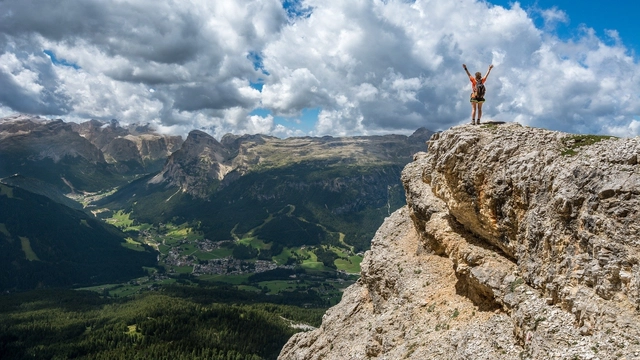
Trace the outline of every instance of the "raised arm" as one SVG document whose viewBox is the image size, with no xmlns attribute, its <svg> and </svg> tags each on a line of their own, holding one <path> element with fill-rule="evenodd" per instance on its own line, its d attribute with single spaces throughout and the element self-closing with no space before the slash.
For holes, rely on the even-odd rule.
<svg viewBox="0 0 640 360">
<path fill-rule="evenodd" d="M 490 72 L 493 67 L 493 65 L 490 65 L 486 74 L 483 79 L 483 82 L 486 81 L 487 77 L 488 77 Z"/>
<path fill-rule="evenodd" d="M 466 64 L 464 64 L 462 65 L 465 71 L 470 78 L 471 76 L 471 75 L 466 66 Z"/>
</svg>

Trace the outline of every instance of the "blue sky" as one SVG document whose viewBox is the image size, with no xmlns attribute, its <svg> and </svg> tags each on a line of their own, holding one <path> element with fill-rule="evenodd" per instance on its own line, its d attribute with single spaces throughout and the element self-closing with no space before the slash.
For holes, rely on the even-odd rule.
<svg viewBox="0 0 640 360">
<path fill-rule="evenodd" d="M 566 39 L 575 36 L 581 25 L 594 29 L 599 36 L 605 36 L 605 30 L 617 30 L 623 43 L 637 54 L 640 50 L 640 22 L 636 17 L 640 12 L 640 2 L 628 0 L 621 1 L 617 0 L 594 0 L 586 1 L 564 0 L 523 0 L 518 2 L 521 7 L 529 12 L 539 27 L 545 26 L 539 14 L 539 10 L 556 8 L 564 12 L 567 17 L 567 23 L 558 24 L 557 32 L 559 36 Z M 490 3 L 510 8 L 514 1 L 502 0 L 490 0 Z"/>
<path fill-rule="evenodd" d="M 70 63 L 64 59 L 58 59 L 54 53 L 52 51 L 48 50 L 44 50 L 43 52 L 49 57 L 52 63 L 52 64 L 56 65 L 67 66 L 72 67 L 76 69 L 80 69 L 79 68 L 76 64 Z"/>
<path fill-rule="evenodd" d="M 304 108 L 298 116 L 273 116 L 271 112 L 270 110 L 263 108 L 256 108 L 249 115 L 256 115 L 264 118 L 269 116 L 273 117 L 273 121 L 276 126 L 280 125 L 287 128 L 302 132 L 300 135 L 309 133 L 313 130 L 314 126 L 318 119 L 318 116 L 321 110 L 320 108 Z"/>
<path fill-rule="evenodd" d="M 219 139 L 225 134 L 262 133 L 277 136 L 345 136 L 383 134 L 409 134 L 421 126 L 435 131 L 470 122 L 469 85 L 461 65 L 465 62 L 472 71 L 485 71 L 489 64 L 495 65 L 488 83 L 483 120 L 509 121 L 561 131 L 629 136 L 640 135 L 640 75 L 638 25 L 633 16 L 638 13 L 638 2 L 523 0 L 520 8 L 502 0 L 414 0 L 192 0 L 185 2 L 174 0 L 57 0 L 0 0 L 0 117 L 19 112 L 80 122 L 91 119 L 149 123 L 161 131 L 184 135 L 193 129 L 204 129 Z"/>
</svg>

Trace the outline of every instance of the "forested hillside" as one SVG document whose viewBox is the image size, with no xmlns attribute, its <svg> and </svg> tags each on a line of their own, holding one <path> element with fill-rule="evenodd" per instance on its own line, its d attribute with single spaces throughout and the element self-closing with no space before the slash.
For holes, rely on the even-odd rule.
<svg viewBox="0 0 640 360">
<path fill-rule="evenodd" d="M 154 267 L 156 263 L 156 255 L 148 246 L 127 243 L 126 236 L 115 227 L 108 225 L 81 211 L 72 209 L 53 201 L 46 197 L 28 192 L 23 189 L 0 183 L 0 289 L 5 290 L 31 289 L 41 287 L 54 287 L 124 281 L 146 274 L 142 266 Z"/>
<path fill-rule="evenodd" d="M 92 292 L 63 290 L 42 290 L 0 297 L 0 356 L 3 360 L 44 359 L 97 359 L 112 360 L 147 359 L 151 360 L 202 359 L 237 359 L 244 360 L 275 359 L 284 343 L 296 330 L 290 324 L 302 322 L 318 326 L 325 309 L 305 309 L 282 305 L 247 303 L 234 304 L 211 302 L 215 297 L 207 296 L 207 290 L 197 292 L 199 296 L 193 296 L 187 287 L 179 291 L 149 292 L 139 296 L 115 300 L 102 297 Z"/>
</svg>

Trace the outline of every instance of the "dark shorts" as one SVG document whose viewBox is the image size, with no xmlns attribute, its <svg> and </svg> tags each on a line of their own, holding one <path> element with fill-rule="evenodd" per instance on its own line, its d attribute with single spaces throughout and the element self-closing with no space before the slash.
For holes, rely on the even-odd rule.
<svg viewBox="0 0 640 360">
<path fill-rule="evenodd" d="M 471 103 L 484 103 L 485 101 L 485 99 L 483 98 L 477 98 L 471 97 L 470 100 Z"/>
</svg>

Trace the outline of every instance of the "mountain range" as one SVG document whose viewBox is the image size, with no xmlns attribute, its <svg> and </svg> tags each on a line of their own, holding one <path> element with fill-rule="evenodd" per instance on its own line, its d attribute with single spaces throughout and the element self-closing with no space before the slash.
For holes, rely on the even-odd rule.
<svg viewBox="0 0 640 360">
<path fill-rule="evenodd" d="M 411 160 L 414 153 L 423 149 L 432 132 L 422 128 L 410 136 L 397 135 L 338 138 L 328 137 L 317 138 L 309 137 L 281 139 L 264 135 L 226 135 L 219 141 L 202 131 L 192 130 L 183 142 L 181 137 L 157 134 L 149 125 L 121 125 L 116 121 L 104 122 L 93 120 L 79 124 L 24 115 L 14 115 L 0 120 L 0 180 L 6 187 L 45 196 L 53 203 L 83 211 L 90 217 L 97 217 L 120 228 L 120 240 L 132 247 L 149 245 L 160 252 L 158 266 L 173 271 L 194 273 L 203 268 L 219 268 L 218 263 L 228 257 L 242 260 L 250 275 L 256 260 L 267 261 L 266 268 L 296 265 L 310 271 L 356 271 L 361 257 L 356 254 L 368 249 L 371 237 L 384 218 L 404 203 L 404 194 L 399 179 L 401 169 Z M 170 228 L 189 235 L 182 238 L 193 246 L 202 242 L 212 243 L 216 250 L 207 252 L 182 251 L 176 240 L 165 237 Z M 29 221 L 38 222 L 34 217 L 24 217 L 23 221 Z M 23 258 L 24 254 L 17 252 L 12 255 Z M 39 241 L 47 242 L 42 234 Z"/>
<path fill-rule="evenodd" d="M 162 171 L 139 179 L 121 188 L 114 194 L 92 204 L 97 208 L 122 209 L 142 223 L 156 223 L 172 219 L 179 222 L 197 223 L 206 238 L 219 241 L 233 239 L 233 233 L 246 234 L 269 219 L 270 226 L 278 228 L 277 223 L 293 221 L 320 224 L 330 231 L 345 234 L 344 241 L 361 251 L 367 249 L 367 244 L 379 223 L 404 201 L 402 189 L 398 179 L 401 169 L 424 144 L 430 132 L 422 129 L 409 137 L 396 135 L 346 138 L 298 138 L 280 139 L 263 135 L 225 136 L 219 142 L 204 132 L 193 130 L 180 149 L 170 155 Z M 305 230 L 296 235 L 294 228 L 283 232 L 283 236 L 302 237 L 298 242 L 305 243 Z"/>
<path fill-rule="evenodd" d="M 125 184 L 137 175 L 158 170 L 171 152 L 178 148 L 182 141 L 181 137 L 161 135 L 155 133 L 149 127 L 141 126 L 125 128 L 118 126 L 117 122 L 103 123 L 93 120 L 81 124 L 67 123 L 62 120 L 51 120 L 25 115 L 17 115 L 0 119 L 0 178 L 18 174 L 22 176 L 41 180 L 56 186 L 62 193 L 87 192 L 95 192 Z"/>
<path fill-rule="evenodd" d="M 94 358 L 171 355 L 258 359 L 285 359 L 402 358 L 425 359 L 543 359 L 552 358 L 605 359 L 636 358 L 640 352 L 638 318 L 640 279 L 638 272 L 638 166 L 639 140 L 555 132 L 508 123 L 460 126 L 435 134 L 421 128 L 412 135 L 280 139 L 263 135 L 226 135 L 219 141 L 201 130 L 191 131 L 184 141 L 155 133 L 147 126 L 120 126 L 117 122 L 74 124 L 20 115 L 0 120 L 0 275 L 1 301 L 0 351 L 18 359 L 56 354 Z M 81 288 L 92 292 L 40 290 L 53 287 Z M 308 328 L 285 341 L 294 326 Z M 12 294 L 34 288 L 39 291 Z"/>
</svg>

